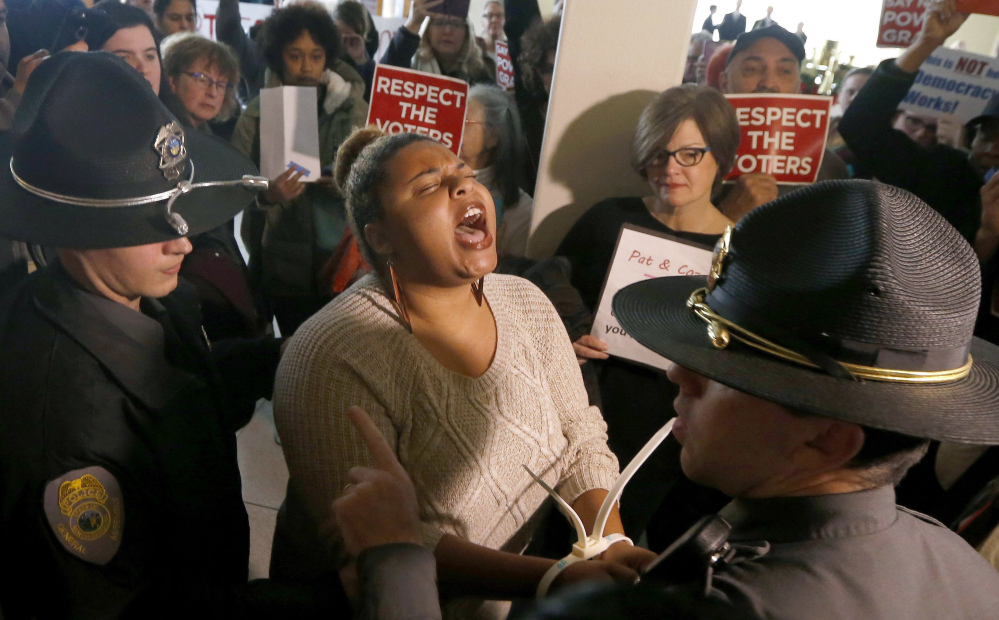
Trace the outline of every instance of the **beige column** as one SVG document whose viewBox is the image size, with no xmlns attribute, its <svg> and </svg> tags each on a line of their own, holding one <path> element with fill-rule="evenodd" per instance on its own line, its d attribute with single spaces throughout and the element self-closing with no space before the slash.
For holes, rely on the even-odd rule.
<svg viewBox="0 0 999 620">
<path fill-rule="evenodd" d="M 681 82 L 697 0 L 569 0 L 565 6 L 535 198 L 535 209 L 527 253 L 534 258 L 550 256 L 574 222 L 588 208 L 602 199 L 614 196 L 644 195 L 650 190 L 628 164 L 628 148 L 638 116 L 655 94 Z"/>
</svg>

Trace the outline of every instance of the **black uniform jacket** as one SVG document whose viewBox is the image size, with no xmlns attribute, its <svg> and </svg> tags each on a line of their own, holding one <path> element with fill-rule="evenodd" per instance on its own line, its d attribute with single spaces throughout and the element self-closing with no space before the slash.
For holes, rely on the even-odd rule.
<svg viewBox="0 0 999 620">
<path fill-rule="evenodd" d="M 246 584 L 249 538 L 236 455 L 235 430 L 249 419 L 255 399 L 269 392 L 278 357 L 278 343 L 240 343 L 210 348 L 200 326 L 197 299 L 187 286 L 158 301 L 143 299 L 141 313 L 78 288 L 58 263 L 34 275 L 0 302 L 0 529 L 5 535 L 2 554 L 5 576 L 0 582 L 0 604 L 5 618 L 39 617 L 88 618 L 119 616 L 158 617 L 196 609 L 199 616 L 233 606 L 234 591 Z M 124 517 L 119 549 L 104 567 L 79 558 L 61 545 L 46 516 L 42 498 L 47 483 L 73 470 L 101 466 L 115 478 L 121 490 Z M 228 371 L 220 374 L 212 357 L 234 358 L 240 363 L 220 365 Z"/>
</svg>

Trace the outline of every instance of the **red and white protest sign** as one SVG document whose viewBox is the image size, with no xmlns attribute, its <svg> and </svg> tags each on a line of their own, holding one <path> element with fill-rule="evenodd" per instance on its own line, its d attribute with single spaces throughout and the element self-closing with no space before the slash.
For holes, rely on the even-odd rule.
<svg viewBox="0 0 999 620">
<path fill-rule="evenodd" d="M 496 67 L 496 81 L 499 86 L 506 90 L 512 90 L 514 87 L 514 72 L 508 42 L 497 40 L 495 43 Z"/>
<path fill-rule="evenodd" d="M 392 134 L 407 132 L 425 135 L 439 141 L 458 155 L 465 120 L 468 86 L 466 82 L 453 78 L 378 64 L 375 70 L 367 124 L 375 124 L 382 130 Z"/>
<path fill-rule="evenodd" d="M 825 151 L 831 101 L 830 97 L 806 95 L 760 94 L 726 95 L 735 110 L 741 131 L 741 141 L 734 168 L 725 180 L 731 181 L 745 174 L 762 173 L 773 175 L 780 184 L 810 184 L 815 182 Z"/>
<path fill-rule="evenodd" d="M 879 28 L 877 47 L 907 47 L 911 45 L 926 18 L 926 12 L 931 0 L 883 0 L 883 5 Z M 999 0 L 957 0 L 956 9 L 961 12 L 999 16 Z"/>
<path fill-rule="evenodd" d="M 956 6 L 957 10 L 961 12 L 983 14 L 988 15 L 999 16 L 999 3 L 995 0 L 958 0 Z"/>
<path fill-rule="evenodd" d="M 880 20 L 877 47 L 907 47 L 911 45 L 922 26 L 930 0 L 883 0 L 883 6 Z"/>
</svg>

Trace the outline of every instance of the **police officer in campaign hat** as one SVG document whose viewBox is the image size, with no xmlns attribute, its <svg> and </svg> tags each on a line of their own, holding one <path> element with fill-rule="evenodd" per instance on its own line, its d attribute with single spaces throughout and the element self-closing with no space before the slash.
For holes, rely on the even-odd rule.
<svg viewBox="0 0 999 620">
<path fill-rule="evenodd" d="M 733 528 L 706 587 L 709 597 L 772 618 L 958 619 L 992 617 L 999 608 L 999 574 L 961 538 L 930 518 L 896 506 L 893 485 L 924 455 L 929 439 L 999 445 L 999 348 L 972 336 L 980 287 L 978 263 L 971 248 L 941 216 L 909 192 L 865 180 L 822 183 L 787 195 L 752 212 L 717 243 L 710 275 L 654 279 L 626 287 L 614 298 L 615 317 L 636 340 L 675 362 L 666 375 L 680 387 L 674 433 L 682 445 L 681 464 L 688 477 L 735 498 L 720 514 Z"/>
<path fill-rule="evenodd" d="M 187 238 L 232 219 L 266 183 L 247 159 L 215 137 L 183 130 L 136 71 L 112 54 L 64 52 L 51 57 L 33 73 L 14 121 L 11 144 L 0 165 L 0 235 L 57 248 L 58 261 L 27 278 L 0 300 L 0 529 L 4 535 L 0 604 L 5 618 L 229 615 L 246 603 L 249 530 L 237 465 L 235 431 L 249 419 L 256 399 L 268 394 L 280 352 L 277 340 L 209 343 L 201 328 L 196 296 L 190 286 L 178 286 L 178 270 L 191 245 Z"/>
<path fill-rule="evenodd" d="M 979 292 L 978 264 L 972 249 L 941 216 L 913 195 L 893 187 L 867 181 L 831 181 L 793 192 L 750 213 L 718 241 L 709 275 L 650 279 L 623 288 L 613 299 L 614 316 L 635 339 L 674 362 L 666 375 L 680 387 L 673 432 L 682 445 L 681 464 L 688 477 L 734 498 L 718 515 L 709 515 L 645 569 L 639 586 L 595 586 L 555 594 L 526 616 L 533 619 L 646 618 L 761 618 L 843 620 L 920 620 L 993 618 L 999 608 L 999 573 L 965 541 L 935 520 L 896 505 L 893 486 L 924 453 L 929 439 L 999 445 L 999 348 L 972 336 Z M 378 583 L 402 582 L 407 571 L 418 572 L 422 550 L 395 533 L 418 528 L 418 516 L 397 507 L 400 488 L 412 487 L 404 475 L 394 477 L 390 449 L 377 470 L 357 474 L 374 485 L 347 493 L 333 505 L 337 521 L 357 559 L 363 600 L 370 606 L 393 593 L 379 597 Z M 429 588 L 397 591 L 391 603 L 401 606 L 403 593 L 416 604 L 437 593 Z M 357 411 L 355 423 L 365 438 L 379 431 Z M 383 518 L 376 522 L 365 516 L 376 510 Z"/>
</svg>

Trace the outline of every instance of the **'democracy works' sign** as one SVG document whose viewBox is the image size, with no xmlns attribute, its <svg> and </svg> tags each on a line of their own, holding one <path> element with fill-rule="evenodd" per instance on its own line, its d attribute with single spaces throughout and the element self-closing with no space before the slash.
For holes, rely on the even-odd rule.
<svg viewBox="0 0 999 620">
<path fill-rule="evenodd" d="M 981 114 L 989 101 L 999 90 L 999 59 L 974 54 L 964 51 L 938 48 L 919 69 L 914 84 L 898 107 L 916 114 L 930 116 L 948 116 L 962 124 Z"/>
<path fill-rule="evenodd" d="M 725 180 L 731 181 L 745 174 L 760 173 L 772 175 L 782 184 L 810 184 L 815 183 L 825 150 L 831 103 L 831 97 L 807 95 L 759 94 L 744 95 L 738 94 L 725 96 L 735 109 L 741 132 L 741 140 L 734 167 Z"/>
<path fill-rule="evenodd" d="M 392 134 L 407 132 L 425 135 L 437 140 L 458 154 L 465 121 L 468 85 L 462 80 L 379 64 L 375 69 L 367 124 L 375 124 L 382 130 Z"/>
</svg>

